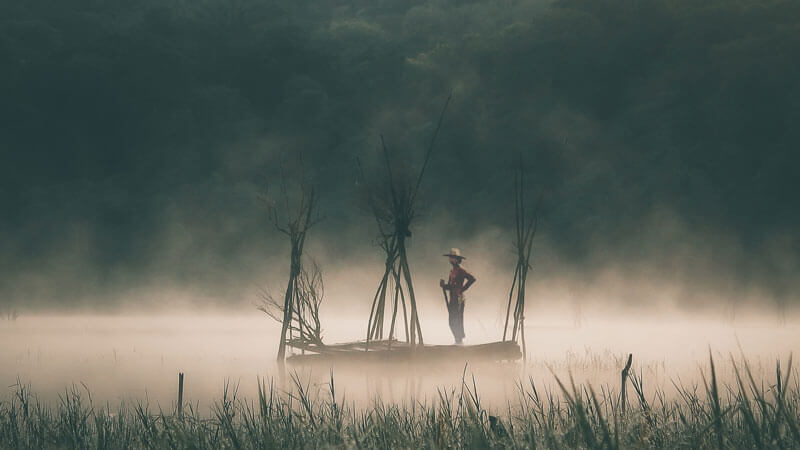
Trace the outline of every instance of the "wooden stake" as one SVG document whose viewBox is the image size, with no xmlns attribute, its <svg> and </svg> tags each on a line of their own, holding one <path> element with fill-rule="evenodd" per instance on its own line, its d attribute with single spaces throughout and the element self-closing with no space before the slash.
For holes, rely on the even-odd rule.
<svg viewBox="0 0 800 450">
<path fill-rule="evenodd" d="M 178 416 L 181 417 L 183 416 L 183 395 L 184 377 L 184 373 L 180 371 L 179 375 L 178 398 L 177 408 Z"/>
<path fill-rule="evenodd" d="M 507 336 L 507 332 L 509 320 L 511 304 L 515 287 L 516 285 L 519 272 L 519 265 L 515 270 L 514 276 L 512 281 L 512 285 L 509 294 L 507 309 L 507 311 L 504 328 L 503 339 L 501 340 L 505 341 Z"/>
<path fill-rule="evenodd" d="M 409 324 L 407 311 L 405 297 L 404 293 L 401 286 L 400 293 L 400 298 L 403 311 L 404 326 L 405 336 L 407 343 L 409 339 Z M 399 280 L 399 273 L 398 278 Z"/>
<path fill-rule="evenodd" d="M 410 271 L 408 266 L 404 243 L 402 241 L 399 243 L 400 253 L 400 261 L 401 267 L 408 290 L 411 310 L 411 331 L 411 338 L 410 342 L 412 346 L 417 343 L 416 336 L 419 336 L 418 345 L 424 345 L 424 342 L 418 317 L 418 314 Z"/>
<path fill-rule="evenodd" d="M 626 388 L 627 384 L 627 380 L 632 362 L 632 354 L 629 354 L 627 361 L 625 366 L 621 372 L 621 409 L 623 413 L 626 411 L 627 401 Z"/>
<path fill-rule="evenodd" d="M 398 274 L 395 271 L 395 276 L 394 280 L 395 286 L 394 298 L 392 314 L 390 329 L 389 333 L 388 338 L 391 341 L 394 337 L 396 318 L 398 310 L 398 303 L 401 289 L 401 285 Z"/>
<path fill-rule="evenodd" d="M 525 288 L 527 279 L 528 267 L 527 264 L 522 270 L 522 275 L 520 284 L 519 305 L 520 303 L 519 314 L 519 329 L 521 338 L 523 354 L 523 361 L 527 360 L 526 359 L 526 346 L 524 326 L 525 314 Z"/>
<path fill-rule="evenodd" d="M 387 260 L 385 273 L 382 278 L 373 300 L 370 316 L 368 322 L 367 344 L 376 337 L 376 323 L 380 314 L 378 307 L 380 303 L 380 298 L 383 292 L 385 295 L 386 284 L 391 268 L 389 261 Z"/>
</svg>

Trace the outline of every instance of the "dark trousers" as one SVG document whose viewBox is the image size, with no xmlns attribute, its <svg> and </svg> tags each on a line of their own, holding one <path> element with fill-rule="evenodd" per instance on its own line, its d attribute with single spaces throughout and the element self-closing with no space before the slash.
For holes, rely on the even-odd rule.
<svg viewBox="0 0 800 450">
<path fill-rule="evenodd" d="M 465 337 L 463 321 L 465 302 L 460 302 L 456 301 L 448 303 L 449 323 L 450 328 L 456 341 L 460 341 Z"/>
</svg>

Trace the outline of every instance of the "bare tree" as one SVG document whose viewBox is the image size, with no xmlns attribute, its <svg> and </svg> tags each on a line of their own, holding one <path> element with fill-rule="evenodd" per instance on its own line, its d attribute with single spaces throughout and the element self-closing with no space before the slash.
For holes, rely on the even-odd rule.
<svg viewBox="0 0 800 450">
<path fill-rule="evenodd" d="M 287 345 L 302 349 L 310 348 L 314 346 L 323 347 L 321 322 L 319 316 L 319 310 L 324 297 L 324 286 L 322 272 L 317 263 L 312 260 L 311 270 L 301 267 L 294 289 L 297 303 L 293 309 L 293 316 L 288 325 L 288 331 L 291 337 L 287 341 Z M 285 299 L 277 299 L 266 289 L 261 291 L 261 304 L 257 305 L 258 309 L 262 311 L 278 322 L 283 323 L 285 315 Z"/>
<path fill-rule="evenodd" d="M 282 326 L 277 359 L 282 362 L 285 357 L 285 348 L 288 341 L 293 341 L 295 329 L 300 337 L 314 335 L 314 330 L 307 330 L 308 300 L 303 298 L 303 289 L 309 287 L 303 284 L 303 276 L 302 257 L 307 231 L 319 221 L 316 193 L 305 178 L 302 156 L 299 160 L 300 173 L 296 189 L 290 192 L 287 186 L 286 175 L 282 164 L 280 174 L 280 190 L 278 199 L 271 197 L 267 188 L 262 198 L 267 208 L 269 220 L 275 228 L 289 238 L 291 247 L 289 277 L 281 311 L 282 315 Z M 313 286 L 314 275 L 304 277 L 307 283 L 310 279 Z"/>
</svg>

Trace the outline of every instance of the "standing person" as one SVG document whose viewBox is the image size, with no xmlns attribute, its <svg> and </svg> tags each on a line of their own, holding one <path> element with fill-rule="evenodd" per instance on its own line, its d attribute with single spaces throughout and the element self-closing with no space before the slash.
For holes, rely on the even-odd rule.
<svg viewBox="0 0 800 450">
<path fill-rule="evenodd" d="M 449 261 L 452 266 L 447 283 L 442 279 L 440 279 L 440 285 L 445 293 L 449 290 L 449 299 L 447 302 L 449 317 L 449 325 L 454 336 L 456 345 L 461 345 L 465 336 L 464 332 L 463 317 L 465 302 L 464 292 L 476 281 L 475 277 L 460 266 L 461 262 L 465 259 L 458 248 L 451 248 L 450 252 L 443 255 L 449 257 Z"/>
</svg>

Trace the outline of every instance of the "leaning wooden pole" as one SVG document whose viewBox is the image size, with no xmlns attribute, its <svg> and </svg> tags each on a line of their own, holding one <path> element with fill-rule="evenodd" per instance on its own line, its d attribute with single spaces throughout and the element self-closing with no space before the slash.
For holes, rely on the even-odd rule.
<svg viewBox="0 0 800 450">
<path fill-rule="evenodd" d="M 424 343 L 418 313 L 410 270 L 407 261 L 407 257 L 404 242 L 401 240 L 399 244 L 401 271 L 404 277 L 408 291 L 411 312 L 410 327 L 410 332 L 411 336 L 410 343 L 412 346 L 416 344 L 424 345 Z"/>
<path fill-rule="evenodd" d="M 391 341 L 394 337 L 396 320 L 398 309 L 399 298 L 401 293 L 401 284 L 396 272 L 395 271 L 394 283 L 394 287 L 393 304 L 391 321 L 389 333 L 388 338 Z"/>
<path fill-rule="evenodd" d="M 393 238 L 387 241 L 385 248 L 387 255 L 385 266 L 385 271 L 382 277 L 372 303 L 367 331 L 367 349 L 371 340 L 382 339 L 383 329 L 383 324 L 385 317 L 386 298 L 390 277 L 397 278 L 397 253 Z M 392 314 L 396 314 L 396 309 Z"/>
<path fill-rule="evenodd" d="M 529 229 L 525 251 L 525 258 L 523 272 L 524 274 L 521 285 L 524 287 L 521 289 L 520 328 L 523 354 L 523 360 L 527 360 L 527 352 L 525 332 L 525 288 L 530 267 L 530 260 L 532 253 L 532 245 L 538 226 L 538 211 L 541 198 L 540 199 L 536 206 L 533 221 L 533 226 L 529 222 L 528 229 Z"/>
<path fill-rule="evenodd" d="M 277 360 L 281 362 L 285 359 L 286 337 L 290 324 L 293 318 L 294 294 L 295 280 L 297 275 L 296 272 L 295 253 L 293 250 L 289 279 L 284 300 L 284 312 L 279 347 L 277 356 Z"/>
<path fill-rule="evenodd" d="M 538 217 L 542 199 L 542 194 L 540 194 L 534 209 L 533 215 L 526 225 L 526 231 L 524 243 L 524 260 L 521 295 L 520 320 L 521 339 L 523 346 L 523 359 L 526 359 L 526 352 L 525 329 L 524 325 L 525 317 L 525 290 L 528 274 L 531 267 L 530 260 L 531 260 L 533 243 L 538 227 L 539 222 Z"/>
<path fill-rule="evenodd" d="M 452 98 L 452 91 L 446 100 L 439 117 L 436 128 L 426 151 L 425 158 L 410 198 L 410 203 L 413 203 L 419 190 L 424 173 L 430 159 L 433 149 L 444 119 L 447 108 Z"/>
<path fill-rule="evenodd" d="M 519 309 L 518 318 L 520 338 L 522 344 L 523 360 L 527 360 L 526 353 L 525 328 L 525 289 L 527 278 L 528 269 L 527 265 L 522 269 L 523 273 L 521 278 L 518 301 L 519 303 Z"/>
<path fill-rule="evenodd" d="M 409 331 L 409 322 L 408 317 L 405 296 L 401 286 L 400 293 L 400 299 L 402 307 L 403 312 L 405 339 L 408 343 L 410 334 Z M 400 282 L 399 273 L 396 273 L 396 279 L 398 283 Z"/>
<path fill-rule="evenodd" d="M 380 282 L 372 303 L 370 315 L 368 322 L 367 337 L 367 345 L 375 336 L 376 323 L 380 314 L 379 309 L 380 301 L 380 297 L 385 294 L 385 292 L 387 281 L 391 268 L 387 260 L 385 272 Z"/>
<path fill-rule="evenodd" d="M 503 341 L 506 341 L 510 315 L 513 296 L 517 281 L 519 272 L 519 268 L 520 267 L 516 266 L 511 288 L 509 292 L 506 317 L 504 326 Z"/>
<path fill-rule="evenodd" d="M 524 243 L 525 233 L 524 202 L 524 193 L 522 185 L 522 174 L 517 172 L 514 179 L 515 195 L 515 227 L 516 235 L 514 244 L 516 249 L 517 257 L 517 262 L 515 276 L 515 282 L 517 280 L 514 313 L 514 320 L 512 332 L 512 340 L 516 341 L 520 323 L 521 311 L 521 301 L 524 301 L 525 281 L 526 269 L 524 264 L 525 256 L 525 247 Z M 512 291 L 515 288 L 512 281 Z"/>
</svg>

